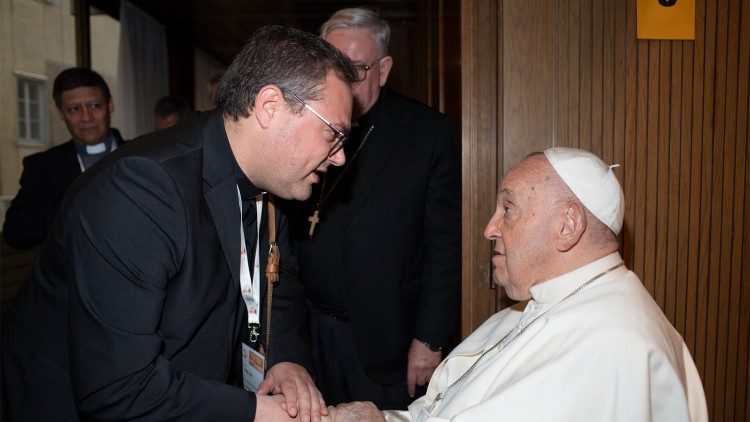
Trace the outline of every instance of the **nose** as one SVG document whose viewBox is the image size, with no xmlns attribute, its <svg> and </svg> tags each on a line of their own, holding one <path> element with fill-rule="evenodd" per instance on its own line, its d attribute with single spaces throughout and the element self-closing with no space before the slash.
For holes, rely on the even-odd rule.
<svg viewBox="0 0 750 422">
<path fill-rule="evenodd" d="M 344 149 L 342 148 L 334 154 L 332 155 L 328 158 L 331 163 L 335 166 L 341 166 L 345 163 L 346 159 Z"/>
<path fill-rule="evenodd" d="M 484 231 L 484 235 L 485 239 L 490 240 L 494 240 L 502 236 L 499 224 L 497 224 L 497 215 L 496 213 L 489 221 Z"/>
<path fill-rule="evenodd" d="M 88 107 L 82 107 L 82 119 L 85 121 L 90 121 L 92 118 L 93 114 L 91 110 L 90 111 Z"/>
</svg>

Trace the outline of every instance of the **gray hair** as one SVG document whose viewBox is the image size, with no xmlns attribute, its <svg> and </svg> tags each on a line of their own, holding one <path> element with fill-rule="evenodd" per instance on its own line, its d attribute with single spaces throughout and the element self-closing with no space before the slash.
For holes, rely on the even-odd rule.
<svg viewBox="0 0 750 422">
<path fill-rule="evenodd" d="M 333 30 L 344 28 L 366 28 L 371 30 L 374 34 L 379 47 L 379 53 L 382 57 L 388 54 L 388 47 L 390 40 L 390 28 L 388 24 L 385 20 L 381 19 L 377 12 L 366 8 L 346 8 L 337 11 L 320 27 L 320 35 L 323 39 Z"/>
</svg>

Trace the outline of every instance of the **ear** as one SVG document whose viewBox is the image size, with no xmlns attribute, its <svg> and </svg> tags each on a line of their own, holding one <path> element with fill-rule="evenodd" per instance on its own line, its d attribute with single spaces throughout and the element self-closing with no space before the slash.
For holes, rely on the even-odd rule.
<svg viewBox="0 0 750 422">
<path fill-rule="evenodd" d="M 256 96 L 253 111 L 253 115 L 260 126 L 265 129 L 269 127 L 274 117 L 278 115 L 282 107 L 286 107 L 286 102 L 280 89 L 275 85 L 266 85 L 260 89 Z"/>
<path fill-rule="evenodd" d="M 114 111 L 114 104 L 111 98 L 110 98 L 108 102 L 109 115 L 110 113 L 111 115 Z"/>
<path fill-rule="evenodd" d="M 587 223 L 585 210 L 582 205 L 576 202 L 569 202 L 566 208 L 564 209 L 563 222 L 557 237 L 556 246 L 558 251 L 565 252 L 574 247 L 580 240 L 586 228 Z"/>
<path fill-rule="evenodd" d="M 379 61 L 380 70 L 380 76 L 379 83 L 381 87 L 385 85 L 387 81 L 390 71 L 393 65 L 393 60 L 391 56 L 386 56 Z"/>
</svg>

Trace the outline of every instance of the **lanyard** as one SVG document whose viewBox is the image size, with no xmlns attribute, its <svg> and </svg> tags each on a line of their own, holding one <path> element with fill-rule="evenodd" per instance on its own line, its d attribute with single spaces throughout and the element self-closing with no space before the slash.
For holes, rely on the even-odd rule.
<svg viewBox="0 0 750 422">
<path fill-rule="evenodd" d="M 240 275 L 241 295 L 246 305 L 248 316 L 248 324 L 259 324 L 260 275 L 259 264 L 260 226 L 263 206 L 263 198 L 260 194 L 255 198 L 256 202 L 256 228 L 257 232 L 254 255 L 254 265 L 252 278 L 250 274 L 244 231 L 242 220 L 242 202 L 239 187 L 237 187 L 240 216 Z"/>
</svg>

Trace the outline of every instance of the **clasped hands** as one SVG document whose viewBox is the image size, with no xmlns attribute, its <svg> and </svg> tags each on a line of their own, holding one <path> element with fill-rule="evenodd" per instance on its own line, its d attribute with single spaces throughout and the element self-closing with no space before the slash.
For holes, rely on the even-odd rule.
<svg viewBox="0 0 750 422">
<path fill-rule="evenodd" d="M 298 420 L 309 422 L 385 421 L 384 417 L 374 404 L 370 402 L 356 402 L 344 404 L 334 407 L 326 407 L 325 403 L 308 372 L 301 366 L 293 363 L 283 362 L 275 365 L 269 369 L 264 380 L 260 385 L 256 396 L 257 400 L 255 420 L 267 422 Z"/>
<path fill-rule="evenodd" d="M 434 352 L 421 342 L 413 339 L 408 355 L 407 374 L 407 384 L 408 394 L 412 397 L 414 397 L 417 385 L 418 386 L 427 384 L 436 368 L 441 363 L 442 352 Z M 341 404 L 335 407 L 328 407 L 328 414 L 322 418 L 322 422 L 381 422 L 385 421 L 383 414 L 373 403 L 369 402 L 354 402 Z"/>
<path fill-rule="evenodd" d="M 286 362 L 274 364 L 266 373 L 266 377 L 259 386 L 256 396 L 256 421 L 277 421 L 300 420 L 304 422 L 320 422 L 322 416 L 329 415 L 323 398 L 306 369 L 297 364 Z"/>
<path fill-rule="evenodd" d="M 372 402 L 355 402 L 343 404 L 336 407 L 328 407 L 309 374 L 302 366 L 287 362 L 281 362 L 270 368 L 264 381 L 260 384 L 257 397 L 256 420 L 265 421 L 301 420 L 305 422 L 341 422 L 358 421 L 377 422 L 385 420 L 382 414 Z M 407 378 L 408 394 L 413 397 L 417 385 L 426 385 L 441 359 L 441 353 L 431 351 L 419 341 L 414 340 L 411 345 L 408 356 Z"/>
</svg>

